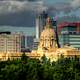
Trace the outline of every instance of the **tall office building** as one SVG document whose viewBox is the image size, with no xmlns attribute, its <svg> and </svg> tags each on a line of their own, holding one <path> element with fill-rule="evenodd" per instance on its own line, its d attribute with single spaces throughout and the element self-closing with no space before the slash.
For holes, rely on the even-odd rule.
<svg viewBox="0 0 80 80">
<path fill-rule="evenodd" d="M 31 51 L 33 48 L 34 36 L 27 36 L 27 46 Z"/>
<path fill-rule="evenodd" d="M 33 49 L 37 49 L 37 48 L 39 41 L 40 35 L 43 30 L 45 25 L 46 25 L 46 20 L 48 16 L 48 15 L 44 10 L 42 13 L 37 15 L 36 20 L 36 38 L 34 39 L 33 48 Z"/>
<path fill-rule="evenodd" d="M 46 20 L 48 16 L 48 15 L 44 10 L 42 13 L 37 15 L 36 18 L 36 38 L 39 38 L 41 33 L 44 28 L 44 27 L 46 24 Z"/>
<path fill-rule="evenodd" d="M 14 34 L 9 33 L 5 32 L 4 34 L 4 32 L 0 32 L 0 52 L 3 53 L 16 53 L 21 52 L 21 35 L 19 34 L 14 33 Z"/>
<path fill-rule="evenodd" d="M 24 34 L 20 34 L 21 36 L 21 49 L 24 49 L 25 47 L 25 35 Z"/>
</svg>

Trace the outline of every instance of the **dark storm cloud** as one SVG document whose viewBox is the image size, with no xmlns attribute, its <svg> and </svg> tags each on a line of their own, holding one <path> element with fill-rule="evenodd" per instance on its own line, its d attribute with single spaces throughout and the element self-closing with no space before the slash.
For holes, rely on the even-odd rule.
<svg viewBox="0 0 80 80">
<path fill-rule="evenodd" d="M 0 4 L 0 25 L 5 25 L 20 26 L 30 26 L 28 27 L 33 26 L 34 26 L 35 18 L 36 13 L 38 13 L 42 12 L 42 11 L 47 9 L 47 7 L 43 5 L 43 2 L 41 1 L 36 1 L 33 3 L 34 2 L 24 1 L 20 2 L 22 1 L 13 1 L 9 0 L 11 1 L 1 1 Z"/>
<path fill-rule="evenodd" d="M 71 12 L 74 12 L 74 10 L 79 8 L 80 6 L 80 0 L 74 0 L 68 3 L 63 3 L 65 2 L 61 3 L 57 3 L 52 5 L 47 5 L 41 0 L 0 0 L 0 25 L 5 25 L 20 26 L 30 26 L 28 27 L 32 26 L 36 26 L 34 25 L 35 21 L 35 17 L 36 13 L 40 13 L 45 10 L 47 10 L 49 13 L 50 14 L 54 16 L 57 14 L 59 15 L 60 12 L 64 12 L 62 13 L 67 14 Z"/>
<path fill-rule="evenodd" d="M 63 13 L 63 16 L 67 14 L 74 13 L 79 10 L 80 6 L 80 0 L 72 0 L 72 1 L 65 3 L 67 2 L 62 2 L 54 3 L 54 4 L 49 6 L 48 8 L 48 12 L 53 15 L 55 16 L 56 15 L 60 15 L 58 14 Z"/>
<path fill-rule="evenodd" d="M 72 10 L 73 12 L 73 8 L 70 3 L 57 3 L 51 6 L 49 6 L 48 11 L 53 14 L 55 15 L 58 14 L 58 16 L 60 12 L 63 12 L 63 14 L 67 14 L 71 12 Z"/>
<path fill-rule="evenodd" d="M 0 15 L 0 25 L 4 25 L 13 26 L 18 26 L 29 27 L 36 26 L 34 25 L 35 23 L 35 19 L 34 21 L 35 15 L 34 17 L 35 13 L 34 12 L 28 11 L 29 12 L 25 12 L 15 13 L 3 15 Z"/>
</svg>

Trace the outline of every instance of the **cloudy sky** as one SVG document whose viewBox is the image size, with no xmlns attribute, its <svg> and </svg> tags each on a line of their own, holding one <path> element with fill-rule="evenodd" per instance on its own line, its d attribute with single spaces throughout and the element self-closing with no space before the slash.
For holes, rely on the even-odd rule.
<svg viewBox="0 0 80 80">
<path fill-rule="evenodd" d="M 60 16 L 72 14 L 76 14 L 74 15 L 79 16 L 80 12 L 80 0 L 0 0 L 0 26 L 5 26 L 3 25 L 8 26 L 25 26 L 30 27 L 34 26 L 35 22 L 35 18 L 36 14 L 38 14 L 45 10 L 49 12 L 48 13 L 52 15 L 53 16 L 57 16 L 55 15 Z"/>
</svg>

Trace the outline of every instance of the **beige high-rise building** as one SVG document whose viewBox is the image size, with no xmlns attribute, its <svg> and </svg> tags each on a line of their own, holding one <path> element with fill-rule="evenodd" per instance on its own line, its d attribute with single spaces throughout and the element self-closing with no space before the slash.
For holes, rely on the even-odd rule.
<svg viewBox="0 0 80 80">
<path fill-rule="evenodd" d="M 1 34 L 0 35 L 0 53 L 16 53 L 21 52 L 21 35 L 19 34 L 13 33 L 15 34 L 8 34 L 4 33 L 6 34 L 3 33 Z"/>
</svg>

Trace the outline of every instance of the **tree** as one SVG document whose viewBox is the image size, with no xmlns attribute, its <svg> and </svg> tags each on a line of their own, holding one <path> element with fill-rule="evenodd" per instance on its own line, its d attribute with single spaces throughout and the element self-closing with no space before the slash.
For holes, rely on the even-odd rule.
<svg viewBox="0 0 80 80">
<path fill-rule="evenodd" d="M 23 53 L 21 57 L 21 60 L 26 62 L 28 59 L 28 55 L 27 57 L 25 53 Z"/>
</svg>

